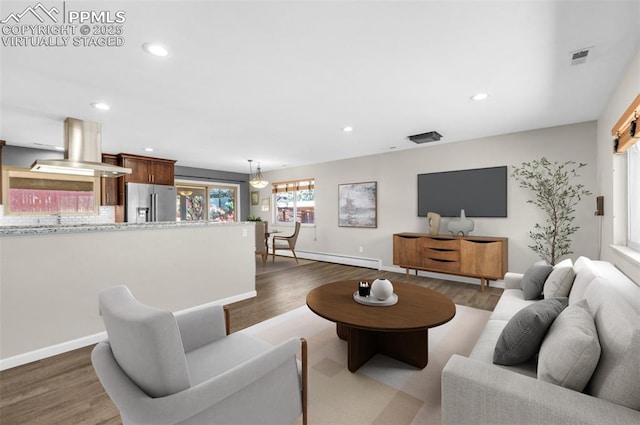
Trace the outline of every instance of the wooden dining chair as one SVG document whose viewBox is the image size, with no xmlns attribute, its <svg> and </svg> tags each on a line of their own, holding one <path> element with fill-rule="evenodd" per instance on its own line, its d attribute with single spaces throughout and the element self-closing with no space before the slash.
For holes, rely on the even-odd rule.
<svg viewBox="0 0 640 425">
<path fill-rule="evenodd" d="M 297 264 L 298 260 L 295 251 L 295 247 L 299 232 L 301 224 L 300 222 L 295 222 L 295 226 L 294 233 L 289 236 L 282 236 L 274 235 L 272 238 L 272 254 L 273 252 L 272 262 L 276 261 L 275 260 L 276 250 L 291 250 L 296 261 Z"/>
<path fill-rule="evenodd" d="M 265 268 L 268 256 L 267 237 L 267 222 L 255 222 L 255 251 L 256 255 L 260 255 L 262 258 L 263 268 Z"/>
</svg>

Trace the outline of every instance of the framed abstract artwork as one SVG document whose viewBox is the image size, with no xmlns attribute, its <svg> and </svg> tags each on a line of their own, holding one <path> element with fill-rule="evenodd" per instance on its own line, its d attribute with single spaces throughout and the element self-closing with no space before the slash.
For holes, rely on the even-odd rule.
<svg viewBox="0 0 640 425">
<path fill-rule="evenodd" d="M 338 184 L 339 211 L 339 227 L 377 228 L 377 182 L 364 182 L 360 183 Z"/>
</svg>

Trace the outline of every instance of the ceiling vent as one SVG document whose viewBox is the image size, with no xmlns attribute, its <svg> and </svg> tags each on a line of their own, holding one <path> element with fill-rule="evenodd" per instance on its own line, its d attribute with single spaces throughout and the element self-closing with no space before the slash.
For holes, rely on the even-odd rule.
<svg viewBox="0 0 640 425">
<path fill-rule="evenodd" d="M 441 139 L 442 135 L 435 131 L 414 135 L 408 137 L 411 141 L 417 144 L 421 144 L 425 143 L 438 141 Z"/>
<path fill-rule="evenodd" d="M 585 63 L 590 52 L 590 48 L 585 48 L 572 52 L 571 53 L 571 65 L 579 65 Z"/>
</svg>

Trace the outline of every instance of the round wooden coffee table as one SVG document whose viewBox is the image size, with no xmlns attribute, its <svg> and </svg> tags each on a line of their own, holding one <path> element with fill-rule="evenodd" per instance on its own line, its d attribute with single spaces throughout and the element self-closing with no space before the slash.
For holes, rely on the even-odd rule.
<svg viewBox="0 0 640 425">
<path fill-rule="evenodd" d="M 309 292 L 306 299 L 307 306 L 319 316 L 336 323 L 338 337 L 348 342 L 348 369 L 353 373 L 378 352 L 419 368 L 424 368 L 428 362 L 428 329 L 448 322 L 455 316 L 456 310 L 455 304 L 447 297 L 435 291 L 412 284 L 393 282 L 394 293 L 398 295 L 398 302 L 392 306 L 369 306 L 357 303 L 353 298 L 353 294 L 358 288 L 359 280 L 348 280 L 329 283 L 316 288 Z"/>
</svg>

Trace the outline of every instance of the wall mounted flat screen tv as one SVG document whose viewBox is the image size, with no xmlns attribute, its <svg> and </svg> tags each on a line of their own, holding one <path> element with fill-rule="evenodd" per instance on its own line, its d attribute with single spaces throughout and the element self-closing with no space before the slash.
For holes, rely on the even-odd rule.
<svg viewBox="0 0 640 425">
<path fill-rule="evenodd" d="M 464 208 L 466 217 L 507 217 L 507 166 L 495 167 L 420 174 L 418 176 L 418 217 L 426 217 L 428 212 L 435 212 L 444 217 L 460 217 L 460 211 Z"/>
</svg>

